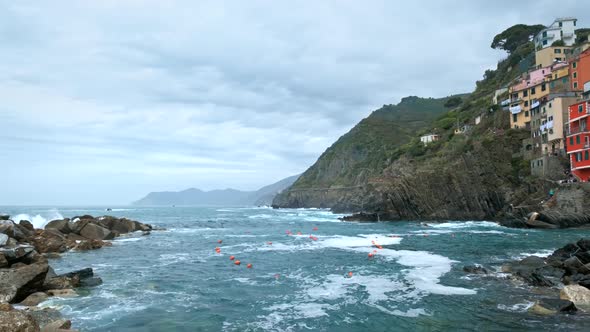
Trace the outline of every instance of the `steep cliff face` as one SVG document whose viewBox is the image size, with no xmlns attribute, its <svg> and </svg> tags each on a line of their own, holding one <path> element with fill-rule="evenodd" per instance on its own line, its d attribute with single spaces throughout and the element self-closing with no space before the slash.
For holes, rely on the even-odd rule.
<svg viewBox="0 0 590 332">
<path fill-rule="evenodd" d="M 505 85 L 531 66 L 527 61 L 534 53 L 534 45 L 528 42 L 515 48 L 506 59 L 498 63 L 497 70 L 487 70 L 482 80 L 477 82 L 475 91 L 458 102 L 448 103 L 453 109 L 443 109 L 445 100 L 413 98 L 405 99 L 398 105 L 378 110 L 362 121 L 333 145 L 287 190 L 277 196 L 273 202 L 273 207 L 320 207 L 348 213 L 363 212 L 362 219 L 488 219 L 513 214 L 513 205 L 522 214 L 530 208 L 537 208 L 550 187 L 547 183 L 530 177 L 529 165 L 519 153 L 522 139 L 531 136 L 529 131 L 510 129 L 509 113 L 492 104 L 492 97 L 496 89 Z M 428 132 L 439 134 L 441 139 L 424 147 L 418 137 Z M 409 117 L 414 116 L 415 121 L 401 122 L 397 110 L 401 110 Z M 428 117 L 409 106 L 419 104 L 422 110 L 429 108 Z M 463 128 L 463 124 L 470 126 L 466 131 L 454 134 L 454 129 Z"/>
<path fill-rule="evenodd" d="M 385 105 L 364 119 L 323 153 L 316 163 L 307 170 L 293 185 L 289 190 L 277 196 L 273 202 L 275 207 L 315 207 L 330 208 L 340 202 L 343 196 L 347 196 L 351 193 L 361 193 L 364 186 L 373 178 L 381 175 L 383 170 L 390 162 L 399 147 L 409 142 L 416 132 L 424 129 L 435 119 L 448 110 L 444 105 L 449 98 L 442 98 L 438 99 L 430 98 L 406 97 L 397 105 Z"/>
<path fill-rule="evenodd" d="M 338 212 L 365 212 L 373 215 L 375 219 L 387 220 L 470 219 L 491 219 L 507 208 L 508 203 L 530 194 L 528 186 L 522 186 L 519 165 L 514 165 L 512 157 L 520 149 L 520 141 L 528 136 L 528 132 L 515 130 L 502 130 L 509 119 L 507 114 L 499 111 L 486 116 L 478 129 L 467 135 L 461 134 L 422 155 L 414 157 L 406 153 L 381 170 L 380 174 L 369 177 L 366 182 L 350 188 L 306 188 L 292 189 L 278 196 L 273 203 L 277 206 L 300 207 L 326 207 Z M 406 149 L 411 151 L 414 147 L 410 144 Z"/>
</svg>

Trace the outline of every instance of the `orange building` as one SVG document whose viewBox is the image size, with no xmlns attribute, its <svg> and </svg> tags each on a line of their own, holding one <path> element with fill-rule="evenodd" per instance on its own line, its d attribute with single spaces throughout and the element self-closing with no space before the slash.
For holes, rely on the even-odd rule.
<svg viewBox="0 0 590 332">
<path fill-rule="evenodd" d="M 590 179 L 590 107 L 590 102 L 585 100 L 569 106 L 569 117 L 566 141 L 567 147 L 567 153 L 570 158 L 571 171 L 581 182 L 588 182 Z"/>
<path fill-rule="evenodd" d="M 582 91 L 585 83 L 590 81 L 590 48 L 584 51 L 569 61 L 570 69 L 569 71 L 570 75 L 571 87 L 573 91 Z"/>
</svg>

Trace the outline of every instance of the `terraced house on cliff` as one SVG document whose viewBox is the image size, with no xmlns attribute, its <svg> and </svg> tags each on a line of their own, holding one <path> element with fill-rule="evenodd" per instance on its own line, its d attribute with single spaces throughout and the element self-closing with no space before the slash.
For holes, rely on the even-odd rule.
<svg viewBox="0 0 590 332">
<path fill-rule="evenodd" d="M 573 17 L 556 18 L 553 23 L 546 28 L 540 31 L 534 38 L 535 46 L 537 50 L 552 46 L 555 41 L 563 41 L 564 45 L 569 46 L 573 45 L 575 43 L 576 37 L 575 31 L 577 23 L 577 19 Z"/>
<path fill-rule="evenodd" d="M 569 68 L 567 62 L 557 62 L 550 66 L 544 67 L 529 71 L 520 78 L 516 80 L 514 84 L 509 87 L 510 104 L 509 109 L 511 114 L 510 121 L 511 128 L 522 128 L 531 129 L 532 111 L 540 107 L 542 103 L 547 101 L 547 97 L 551 91 L 550 87 L 560 85 L 560 80 L 564 82 L 569 79 Z"/>
</svg>

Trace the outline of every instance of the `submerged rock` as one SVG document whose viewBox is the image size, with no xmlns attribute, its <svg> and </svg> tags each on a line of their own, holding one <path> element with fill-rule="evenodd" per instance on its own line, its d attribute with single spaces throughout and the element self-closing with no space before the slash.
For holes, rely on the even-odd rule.
<svg viewBox="0 0 590 332">
<path fill-rule="evenodd" d="M 570 301 L 561 299 L 541 299 L 534 304 L 529 310 L 534 313 L 542 315 L 550 315 L 555 314 L 559 312 L 570 313 L 577 311 L 576 305 Z"/>
<path fill-rule="evenodd" d="M 469 265 L 463 267 L 463 271 L 467 273 L 474 274 L 487 274 L 489 273 L 487 269 L 480 265 Z"/>
<path fill-rule="evenodd" d="M 58 297 L 74 297 L 78 296 L 77 292 L 72 289 L 51 289 L 53 290 L 48 290 L 47 293 L 48 295 Z"/>
</svg>

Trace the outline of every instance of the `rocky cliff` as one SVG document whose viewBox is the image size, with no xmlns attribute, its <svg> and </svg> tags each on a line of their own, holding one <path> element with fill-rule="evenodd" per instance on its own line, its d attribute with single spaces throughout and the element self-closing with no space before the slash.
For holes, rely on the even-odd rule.
<svg viewBox="0 0 590 332">
<path fill-rule="evenodd" d="M 327 150 L 314 165 L 309 168 L 291 188 L 278 195 L 273 202 L 273 207 L 313 207 L 330 208 L 338 212 L 363 213 L 356 218 L 367 220 L 489 219 L 498 218 L 521 218 L 531 211 L 556 207 L 543 205 L 549 189 L 558 185 L 531 176 L 528 162 L 521 152 L 521 141 L 530 136 L 530 131 L 510 128 L 509 113 L 492 104 L 493 93 L 499 87 L 505 85 L 529 67 L 519 65 L 530 57 L 533 47 L 528 43 L 520 46 L 506 59 L 499 63 L 497 69 L 486 71 L 483 80 L 477 82 L 475 91 L 458 102 L 451 109 L 437 108 L 444 104 L 443 100 L 430 99 L 427 106 L 421 98 L 404 99 L 399 105 L 378 110 L 362 121 Z M 409 130 L 407 124 L 396 116 L 399 109 L 423 119 Z M 440 135 L 440 140 L 426 145 L 420 143 L 419 136 L 431 132 Z M 408 106 L 417 103 L 431 111 L 425 113 Z"/>
</svg>

